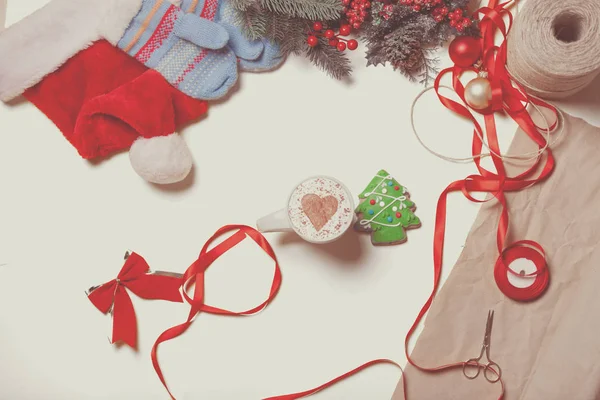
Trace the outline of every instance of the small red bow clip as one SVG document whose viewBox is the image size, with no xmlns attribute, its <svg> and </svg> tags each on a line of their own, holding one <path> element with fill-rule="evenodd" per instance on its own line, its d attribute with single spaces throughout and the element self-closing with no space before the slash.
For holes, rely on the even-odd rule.
<svg viewBox="0 0 600 400">
<path fill-rule="evenodd" d="M 98 310 L 105 314 L 112 310 L 113 324 L 112 343 L 123 342 L 136 349 L 137 341 L 137 326 L 135 313 L 132 302 L 127 290 L 128 289 L 139 297 L 146 299 L 155 299 L 176 302 L 184 302 L 180 290 L 182 283 L 182 275 L 157 272 L 151 273 L 149 266 L 143 258 L 135 252 L 125 257 L 126 261 L 117 278 L 100 286 L 91 288 L 88 292 L 88 298 Z"/>
</svg>

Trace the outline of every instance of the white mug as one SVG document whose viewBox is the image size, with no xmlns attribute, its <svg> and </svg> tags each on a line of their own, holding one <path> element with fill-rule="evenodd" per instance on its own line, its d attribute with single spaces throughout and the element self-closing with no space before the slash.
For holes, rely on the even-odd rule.
<svg viewBox="0 0 600 400">
<path fill-rule="evenodd" d="M 307 242 L 319 244 L 330 243 L 340 238 L 353 224 L 356 218 L 354 211 L 355 206 L 351 192 L 344 184 L 333 178 L 326 176 L 315 176 L 306 179 L 296 186 L 290 195 L 284 208 L 260 219 L 257 223 L 258 230 L 262 232 L 294 232 Z"/>
</svg>

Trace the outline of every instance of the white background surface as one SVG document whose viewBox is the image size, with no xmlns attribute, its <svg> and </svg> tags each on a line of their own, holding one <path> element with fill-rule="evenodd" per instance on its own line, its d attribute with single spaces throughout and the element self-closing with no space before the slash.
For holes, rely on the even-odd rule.
<svg viewBox="0 0 600 400">
<path fill-rule="evenodd" d="M 408 243 L 396 247 L 372 248 L 368 235 L 349 234 L 334 244 L 314 247 L 288 235 L 268 234 L 283 270 L 283 287 L 272 305 L 255 317 L 231 318 L 201 315 L 184 336 L 160 346 L 159 358 L 168 382 L 177 399 L 254 399 L 309 389 L 374 358 L 388 357 L 404 364 L 403 339 L 432 286 L 432 241 L 436 201 L 446 185 L 475 171 L 472 165 L 455 165 L 436 159 L 419 146 L 409 127 L 409 108 L 420 88 L 389 68 L 366 68 L 361 49 L 354 54 L 354 81 L 350 84 L 334 81 L 303 59 L 292 58 L 277 72 L 260 75 L 243 74 L 239 89 L 228 100 L 212 106 L 208 117 L 183 132 L 196 160 L 193 180 L 167 189 L 147 184 L 131 170 L 126 152 L 96 165 L 83 161 L 50 121 L 32 105 L 0 106 L 0 265 L 0 308 L 0 399 L 168 399 L 152 367 L 149 350 L 161 331 L 186 320 L 187 305 L 142 300 L 132 295 L 139 326 L 139 352 L 109 345 L 111 319 L 97 311 L 84 295 L 85 288 L 112 280 L 121 269 L 127 248 L 142 254 L 153 269 L 182 272 L 193 262 L 206 239 L 223 224 L 235 223 L 254 225 L 258 218 L 281 207 L 296 183 L 309 175 L 326 174 L 342 180 L 357 196 L 379 169 L 386 169 L 410 190 L 423 226 L 408 233 Z M 252 241 L 245 241 L 209 269 L 207 302 L 237 311 L 255 306 L 267 295 L 274 265 Z M 417 108 L 417 120 L 426 141 L 447 155 L 469 156 L 471 136 L 469 126 L 445 111 L 430 91 Z M 313 397 L 317 399 L 390 399 L 400 372 L 389 367 L 376 367 Z M 449 199 L 444 276 L 451 271 L 478 208 L 457 194 Z M 564 109 L 598 125 L 598 82 L 567 103 Z M 8 25 L 44 4 L 45 0 L 9 3 Z M 499 123 L 503 148 L 510 142 L 516 126 L 507 121 Z"/>
</svg>

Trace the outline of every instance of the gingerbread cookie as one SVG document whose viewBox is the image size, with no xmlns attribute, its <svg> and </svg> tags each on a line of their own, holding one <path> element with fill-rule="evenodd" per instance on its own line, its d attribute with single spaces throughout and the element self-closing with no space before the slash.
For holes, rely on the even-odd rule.
<svg viewBox="0 0 600 400">
<path fill-rule="evenodd" d="M 384 170 L 380 170 L 359 196 L 360 202 L 359 206 L 355 209 L 358 219 L 354 226 L 355 230 L 362 232 L 370 232 L 372 245 L 391 245 L 404 243 L 407 239 L 406 230 L 421 227 L 420 219 L 414 213 L 416 206 L 410 199 L 410 193 Z"/>
</svg>

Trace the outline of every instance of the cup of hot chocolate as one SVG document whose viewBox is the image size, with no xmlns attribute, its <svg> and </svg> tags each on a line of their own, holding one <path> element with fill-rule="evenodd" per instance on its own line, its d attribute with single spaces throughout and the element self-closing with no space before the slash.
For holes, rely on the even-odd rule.
<svg viewBox="0 0 600 400">
<path fill-rule="evenodd" d="M 294 232 L 304 240 L 312 243 L 323 244 L 332 242 L 340 238 L 353 224 L 355 220 L 354 205 L 352 194 L 344 184 L 333 178 L 325 176 L 315 176 L 304 180 L 293 189 L 284 208 L 258 220 L 257 225 L 258 230 L 262 232 Z"/>
</svg>

